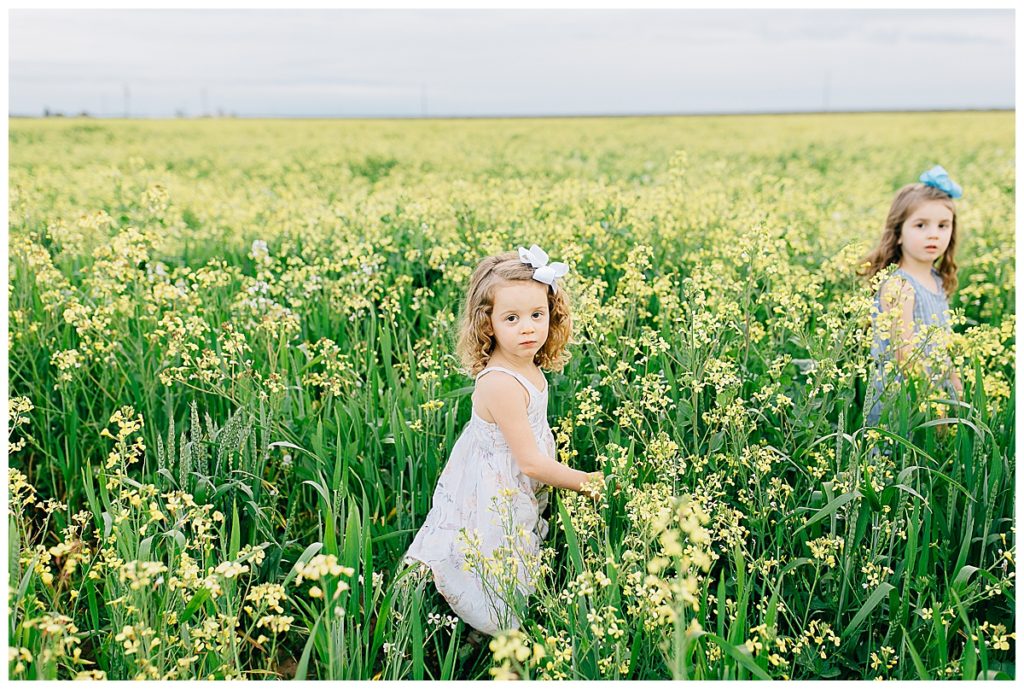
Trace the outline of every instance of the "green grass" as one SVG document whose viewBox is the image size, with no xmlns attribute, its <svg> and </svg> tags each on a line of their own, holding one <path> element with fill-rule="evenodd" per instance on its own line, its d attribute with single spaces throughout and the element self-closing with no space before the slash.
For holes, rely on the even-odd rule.
<svg viewBox="0 0 1024 689">
<path fill-rule="evenodd" d="M 100 669 L 110 678 L 476 679 L 498 674 L 567 679 L 875 679 L 1013 678 L 1015 674 L 1014 512 L 1015 442 L 1012 113 L 456 122 L 95 122 L 11 121 L 9 394 L 35 406 L 13 417 L 11 462 L 37 494 L 12 477 L 9 558 L 11 648 L 28 649 L 11 663 L 12 677 L 58 679 Z M 573 297 L 576 337 L 566 369 L 550 373 L 550 420 L 563 462 L 605 473 L 609 489 L 599 505 L 565 491 L 553 498 L 540 578 L 519 635 L 481 644 L 465 625 L 436 624 L 452 612 L 428 582 L 402 578 L 401 557 L 430 508 L 433 487 L 470 412 L 470 383 L 452 354 L 453 323 L 470 270 L 483 255 L 534 243 L 573 267 L 563 284 Z M 960 287 L 951 300 L 958 319 L 952 352 L 965 384 L 964 406 L 927 407 L 930 390 L 909 384 L 887 404 L 883 428 L 865 428 L 862 411 L 868 367 L 870 288 L 853 275 L 897 188 L 937 161 L 966 189 L 958 204 Z M 328 559 L 352 571 L 297 583 L 304 566 Z M 261 583 L 285 586 L 281 612 L 248 597 Z M 112 415 L 126 404 L 145 421 L 120 438 Z M 160 562 L 167 570 L 146 578 L 126 562 Z M 280 633 L 258 621 L 277 614 L 293 618 Z"/>
</svg>

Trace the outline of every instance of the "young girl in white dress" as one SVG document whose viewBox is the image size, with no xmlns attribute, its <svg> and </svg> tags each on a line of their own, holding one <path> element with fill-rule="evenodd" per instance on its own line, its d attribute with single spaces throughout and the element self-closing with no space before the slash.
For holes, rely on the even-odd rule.
<svg viewBox="0 0 1024 689">
<path fill-rule="evenodd" d="M 554 438 L 547 419 L 548 384 L 541 368 L 557 371 L 564 367 L 572 324 L 567 296 L 556 280 L 569 270 L 564 263 L 548 263 L 548 257 L 537 245 L 483 259 L 472 275 L 462 314 L 457 351 L 469 374 L 475 377 L 471 418 L 454 446 L 434 492 L 431 509 L 404 558 L 405 564 L 426 563 L 438 590 L 458 616 L 478 631 L 489 635 L 521 626 L 517 611 L 524 611 L 526 598 L 535 590 L 533 579 L 540 563 L 540 545 L 549 528 L 541 514 L 548 502 L 550 486 L 570 489 L 596 497 L 603 481 L 601 472 L 586 473 L 557 462 Z"/>
</svg>

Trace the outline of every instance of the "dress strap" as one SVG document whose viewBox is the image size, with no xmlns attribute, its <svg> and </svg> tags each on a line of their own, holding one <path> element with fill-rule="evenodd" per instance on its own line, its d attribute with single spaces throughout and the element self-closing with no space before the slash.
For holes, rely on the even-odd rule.
<svg viewBox="0 0 1024 689">
<path fill-rule="evenodd" d="M 485 374 L 491 371 L 501 371 L 507 373 L 515 378 L 526 388 L 532 400 L 534 393 L 541 394 L 541 392 L 525 375 L 507 368 L 499 366 L 492 366 L 482 369 L 477 375 L 475 379 L 477 380 Z"/>
</svg>

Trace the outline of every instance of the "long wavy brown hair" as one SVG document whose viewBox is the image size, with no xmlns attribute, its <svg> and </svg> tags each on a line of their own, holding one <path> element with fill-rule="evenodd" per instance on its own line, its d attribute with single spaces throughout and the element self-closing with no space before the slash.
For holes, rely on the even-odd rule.
<svg viewBox="0 0 1024 689">
<path fill-rule="evenodd" d="M 953 217 L 950 241 L 936 269 L 941 278 L 944 290 L 948 296 L 957 288 L 958 283 L 955 253 L 957 238 L 957 229 L 956 208 L 950 196 L 940 190 L 922 183 L 912 183 L 900 189 L 893 201 L 888 214 L 883 232 L 878 244 L 863 260 L 866 265 L 858 274 L 870 278 L 886 267 L 900 261 L 902 257 L 902 248 L 899 243 L 902 226 L 906 220 L 921 203 L 928 201 L 941 201 L 951 210 Z"/>
<path fill-rule="evenodd" d="M 469 374 L 474 376 L 486 367 L 493 353 L 496 343 L 491 322 L 496 287 L 512 281 L 533 281 L 534 268 L 522 262 L 517 252 L 507 252 L 481 260 L 472 274 L 468 291 L 462 309 L 458 330 L 456 352 Z M 569 297 L 560 283 L 556 294 L 548 287 L 549 329 L 547 340 L 534 357 L 534 363 L 547 370 L 561 371 L 570 356 L 567 347 L 572 334 L 572 323 Z"/>
</svg>

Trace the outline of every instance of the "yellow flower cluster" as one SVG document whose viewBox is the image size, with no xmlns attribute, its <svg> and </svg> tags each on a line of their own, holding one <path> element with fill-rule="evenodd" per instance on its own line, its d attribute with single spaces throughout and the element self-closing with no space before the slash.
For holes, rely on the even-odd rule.
<svg viewBox="0 0 1024 689">
<path fill-rule="evenodd" d="M 58 659 L 68 658 L 73 664 L 92 664 L 81 657 L 81 645 L 82 639 L 78 628 L 71 617 L 63 614 L 46 612 L 38 616 L 24 621 L 24 628 L 37 630 L 42 637 L 42 649 L 34 659 L 28 649 L 20 649 L 12 659 L 15 663 L 12 674 L 19 674 L 25 670 L 23 662 L 37 662 L 47 664 Z M 12 648 L 12 656 L 15 654 Z"/>
<path fill-rule="evenodd" d="M 13 467 L 8 468 L 9 480 L 9 497 L 10 505 L 12 510 L 23 510 L 31 503 L 36 502 L 35 489 L 32 485 L 28 483 L 27 478 L 24 473 Z"/>
<path fill-rule="evenodd" d="M 895 573 L 890 567 L 871 562 L 867 562 L 862 566 L 860 571 L 865 574 L 866 580 L 862 583 L 862 587 L 869 590 L 876 588 L 883 580 L 886 576 L 890 576 Z"/>
<path fill-rule="evenodd" d="M 828 647 L 837 648 L 842 644 L 839 636 L 835 634 L 830 624 L 816 619 L 810 621 L 807 627 L 793 644 L 792 653 L 795 657 L 805 650 L 817 655 L 822 659 L 828 658 Z"/>
<path fill-rule="evenodd" d="M 532 669 L 547 655 L 543 644 L 532 642 L 524 633 L 517 629 L 502 631 L 493 638 L 489 645 L 489 649 L 492 653 L 492 660 L 500 665 L 490 668 L 489 672 L 495 680 L 529 679 Z"/>
<path fill-rule="evenodd" d="M 284 611 L 279 602 L 289 599 L 283 586 L 275 583 L 266 583 L 253 586 L 247 594 L 245 600 L 250 601 L 259 606 L 263 606 L 280 614 Z M 256 610 L 251 605 L 246 605 L 243 609 L 251 615 L 255 614 Z"/>
<path fill-rule="evenodd" d="M 837 558 L 842 551 L 844 544 L 844 540 L 842 536 L 825 536 L 808 541 L 807 545 L 811 552 L 813 559 L 820 562 L 827 568 L 834 568 L 837 563 Z"/>
<path fill-rule="evenodd" d="M 135 438 L 130 445 L 126 442 L 129 437 L 142 429 L 144 422 L 141 414 L 136 415 L 134 408 L 130 405 L 125 405 L 116 411 L 111 417 L 109 423 L 116 424 L 118 428 L 116 436 L 107 428 L 101 430 L 100 436 L 115 440 L 117 444 L 114 450 L 109 453 L 105 469 L 115 469 L 115 475 L 123 475 L 129 466 L 140 461 L 144 454 L 146 447 L 142 437 Z"/>
<path fill-rule="evenodd" d="M 985 620 L 977 629 L 977 632 L 971 634 L 971 639 L 976 642 L 983 638 L 985 644 L 995 650 L 1004 651 L 1010 651 L 1009 639 L 1016 640 L 1016 632 L 1007 633 L 1006 625 L 1000 624 L 992 624 Z"/>
<path fill-rule="evenodd" d="M 119 578 L 122 583 L 128 583 L 130 590 L 137 590 L 144 587 L 158 586 L 164 583 L 161 574 L 169 570 L 162 562 L 140 561 L 131 561 L 122 564 L 119 574 Z"/>
<path fill-rule="evenodd" d="M 335 577 L 343 575 L 350 576 L 354 574 L 353 568 L 339 564 L 336 556 L 332 554 L 328 555 L 317 554 L 306 563 L 298 563 L 295 568 L 297 572 L 296 584 L 300 585 L 306 579 L 313 581 L 319 580 L 323 577 L 330 576 Z M 347 587 L 346 582 L 339 582 L 339 586 Z"/>
</svg>

